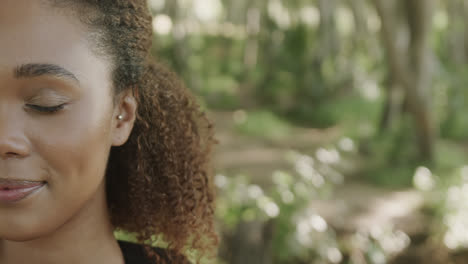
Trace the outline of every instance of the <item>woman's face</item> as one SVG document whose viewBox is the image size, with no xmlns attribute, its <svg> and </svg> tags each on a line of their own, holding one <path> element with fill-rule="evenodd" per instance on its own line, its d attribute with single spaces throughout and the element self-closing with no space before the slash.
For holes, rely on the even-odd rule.
<svg viewBox="0 0 468 264">
<path fill-rule="evenodd" d="M 110 67 L 104 58 L 97 56 L 88 42 L 89 34 L 79 20 L 61 11 L 44 6 L 43 1 L 31 0 L 6 0 L 1 3 L 0 14 L 0 188 L 5 180 L 23 180 L 44 183 L 23 199 L 12 201 L 2 200 L 2 196 L 8 196 L 6 190 L 0 190 L 0 239 L 23 241 L 41 237 L 54 231 L 78 214 L 104 192 L 104 176 L 110 147 L 130 133 L 120 131 L 115 116 L 117 111 L 113 107 L 111 91 Z"/>
</svg>

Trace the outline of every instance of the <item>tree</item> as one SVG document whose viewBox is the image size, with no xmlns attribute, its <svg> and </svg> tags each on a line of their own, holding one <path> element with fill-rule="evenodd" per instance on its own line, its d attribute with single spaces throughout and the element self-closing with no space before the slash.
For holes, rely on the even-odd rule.
<svg viewBox="0 0 468 264">
<path fill-rule="evenodd" d="M 412 118 L 418 142 L 417 141 L 420 157 L 424 160 L 429 161 L 433 161 L 434 157 L 434 142 L 436 135 L 435 125 L 432 117 L 430 91 L 431 71 L 430 67 L 431 53 L 429 34 L 431 33 L 433 4 L 433 0 L 405 0 L 400 3 L 406 11 L 405 16 L 409 37 L 409 41 L 405 48 L 401 48 L 396 44 L 397 37 L 397 33 L 395 29 L 396 22 L 393 20 L 395 16 L 395 7 L 388 6 L 391 1 L 379 0 L 374 0 L 374 4 L 381 19 L 382 27 L 382 39 L 386 51 L 389 68 L 390 73 L 396 82 L 403 88 L 405 99 L 405 103 Z M 392 96 L 387 96 L 387 100 L 391 100 Z"/>
</svg>

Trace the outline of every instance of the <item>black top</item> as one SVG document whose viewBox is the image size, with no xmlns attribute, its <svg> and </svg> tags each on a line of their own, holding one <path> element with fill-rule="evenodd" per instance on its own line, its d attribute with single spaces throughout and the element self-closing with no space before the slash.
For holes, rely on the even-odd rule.
<svg viewBox="0 0 468 264">
<path fill-rule="evenodd" d="M 122 251 L 124 258 L 125 264 L 159 264 L 147 257 L 145 249 L 143 245 L 118 240 L 119 245 Z M 160 258 L 162 260 L 161 263 L 166 264 L 182 264 L 189 263 L 185 257 L 181 256 L 171 256 L 169 257 L 168 253 L 165 249 L 159 248 L 153 248 L 153 250 Z"/>
</svg>

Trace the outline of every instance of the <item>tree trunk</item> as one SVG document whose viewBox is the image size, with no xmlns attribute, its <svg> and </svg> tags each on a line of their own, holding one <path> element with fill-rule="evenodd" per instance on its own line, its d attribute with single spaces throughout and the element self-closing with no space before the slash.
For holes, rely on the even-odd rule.
<svg viewBox="0 0 468 264">
<path fill-rule="evenodd" d="M 413 119 L 416 132 L 418 147 L 421 159 L 432 162 L 434 158 L 434 150 L 435 130 L 430 109 L 430 70 L 429 66 L 430 54 L 430 45 L 429 38 L 432 22 L 432 11 L 433 5 L 432 0 L 405 0 L 407 15 L 408 26 L 410 34 L 410 42 L 407 52 L 400 52 L 395 42 L 397 36 L 394 25 L 397 25 L 392 21 L 393 15 L 387 5 L 390 2 L 383 0 L 374 0 L 377 11 L 381 19 L 383 39 L 391 71 L 399 83 L 404 89 L 409 111 Z M 409 57 L 407 61 L 404 58 Z"/>
<path fill-rule="evenodd" d="M 465 24 L 465 5 L 464 0 L 447 0 L 447 11 L 449 18 L 449 25 L 448 30 L 449 34 L 448 41 L 449 55 L 451 59 L 457 66 L 461 66 L 466 63 L 467 57 L 467 50 L 464 49 L 467 45 L 466 41 L 468 40 L 466 35 Z"/>
<path fill-rule="evenodd" d="M 347 3 L 351 10 L 353 14 L 355 29 L 355 34 L 353 38 L 354 49 L 361 48 L 366 48 L 367 44 L 366 44 L 368 33 L 368 27 L 366 17 L 366 3 L 362 0 L 348 0 Z"/>
<path fill-rule="evenodd" d="M 432 109 L 431 100 L 431 59 L 430 36 L 432 26 L 433 4 L 433 0 L 406 0 L 408 14 L 408 21 L 411 37 L 409 51 L 410 62 L 413 78 L 412 88 L 408 88 L 414 92 L 407 92 L 409 106 L 412 111 L 415 118 L 418 135 L 419 146 L 422 158 L 428 160 L 433 160 L 433 149 L 435 134 L 435 130 L 430 109 Z"/>
<path fill-rule="evenodd" d="M 240 222 L 232 236 L 223 237 L 224 243 L 227 244 L 225 249 L 221 251 L 221 256 L 231 264 L 269 264 L 273 263 L 272 241 L 275 224 L 273 219 L 266 222 L 257 221 L 245 222 L 244 221 Z"/>
<path fill-rule="evenodd" d="M 338 38 L 338 34 L 336 28 L 334 16 L 336 4 L 335 0 L 319 0 L 319 6 L 318 4 L 320 15 L 319 34 L 321 43 L 320 46 L 320 51 L 319 53 L 322 61 L 323 59 L 335 56 L 339 48 Z"/>
</svg>

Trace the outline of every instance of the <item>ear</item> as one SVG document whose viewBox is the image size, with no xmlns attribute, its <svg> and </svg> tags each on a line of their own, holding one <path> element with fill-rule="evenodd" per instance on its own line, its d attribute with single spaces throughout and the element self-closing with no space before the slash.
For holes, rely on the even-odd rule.
<svg viewBox="0 0 468 264">
<path fill-rule="evenodd" d="M 118 95 L 117 102 L 114 109 L 112 121 L 112 131 L 111 142 L 112 146 L 120 146 L 124 144 L 128 139 L 133 128 L 136 117 L 137 109 L 138 106 L 136 98 L 133 94 L 132 89 L 127 89 Z"/>
</svg>

